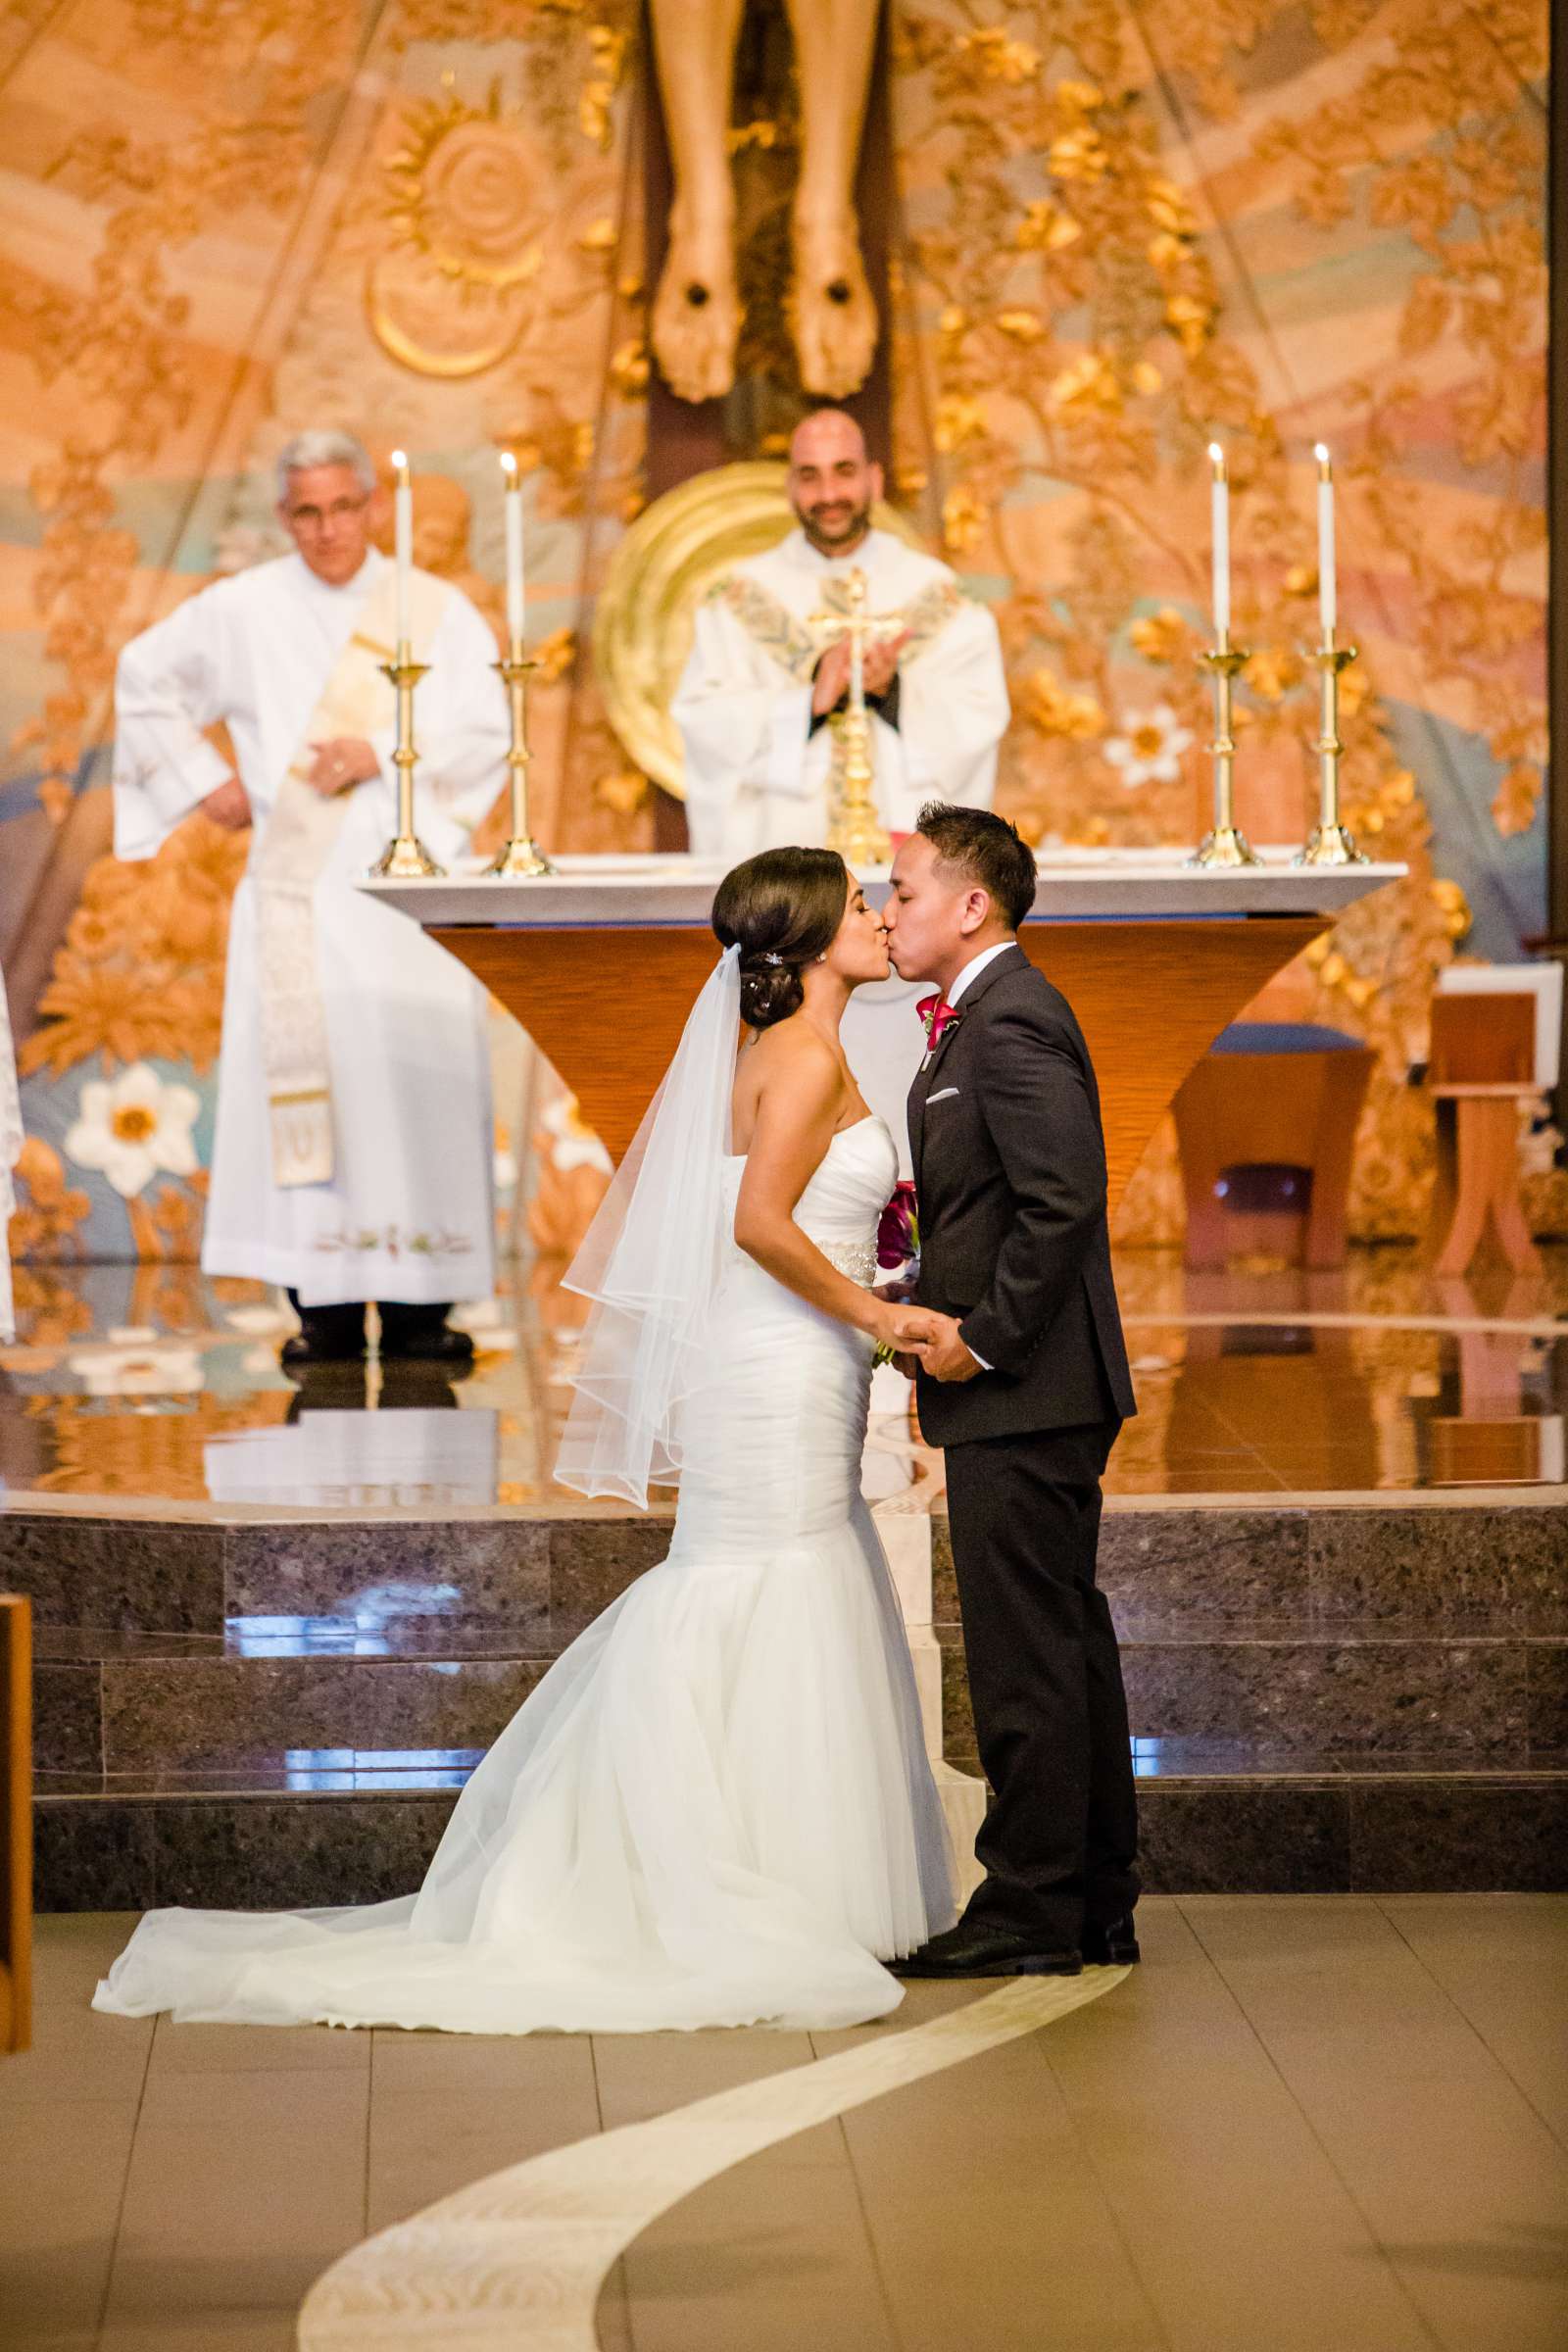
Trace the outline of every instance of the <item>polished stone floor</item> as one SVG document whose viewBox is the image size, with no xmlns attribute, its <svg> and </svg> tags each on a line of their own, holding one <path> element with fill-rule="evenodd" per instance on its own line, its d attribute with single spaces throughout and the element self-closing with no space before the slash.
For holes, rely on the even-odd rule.
<svg viewBox="0 0 1568 2352">
<path fill-rule="evenodd" d="M 298 1386 L 280 1371 L 277 1347 L 291 1319 L 261 1285 L 205 1280 L 191 1267 L 21 1268 L 17 1343 L 0 1350 L 0 1501 L 106 1496 L 256 1510 L 575 1506 L 552 1482 L 551 1467 L 580 1328 L 581 1303 L 560 1288 L 559 1268 L 520 1268 L 504 1295 L 461 1310 L 480 1348 L 473 1373 L 459 1384 L 413 1366 L 325 1367 Z M 1436 1281 L 1412 1249 L 1357 1249 L 1341 1274 L 1233 1270 L 1221 1275 L 1187 1274 L 1176 1252 L 1123 1253 L 1117 1272 L 1141 1412 L 1122 1434 L 1106 1483 L 1112 1495 L 1284 1494 L 1563 1484 L 1568 1385 L 1568 1248 L 1549 1250 L 1543 1274 L 1513 1281 L 1499 1268 L 1463 1281 Z M 904 1387 L 891 1372 L 878 1379 L 867 1492 L 927 1506 L 941 1497 L 941 1464 L 910 1430 Z"/>
<path fill-rule="evenodd" d="M 888 2091 L 714 2177 L 631 2241 L 600 2300 L 595 2325 L 610 2352 L 1557 2352 L 1568 2331 L 1568 1897 L 1418 1896 L 1156 1899 L 1145 1905 L 1145 1967 L 1091 2005 L 977 2057 Z M 741 2033 L 492 2041 L 422 2034 L 184 2027 L 93 2016 L 85 2001 L 130 1919 L 80 1915 L 41 1921 L 37 2047 L 0 2065 L 0 2348 L 13 2352 L 286 2352 L 300 2300 L 322 2269 L 359 2241 L 501 2167 L 905 2030 L 986 1989 L 917 1985 L 894 2018 L 853 2035 Z"/>
</svg>

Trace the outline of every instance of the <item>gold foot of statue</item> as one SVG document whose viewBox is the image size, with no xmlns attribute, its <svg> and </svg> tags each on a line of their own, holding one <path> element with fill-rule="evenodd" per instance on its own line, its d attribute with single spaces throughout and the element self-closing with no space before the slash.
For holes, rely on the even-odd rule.
<svg viewBox="0 0 1568 2352">
<path fill-rule="evenodd" d="M 820 397 L 843 399 L 858 390 L 870 372 L 879 333 L 879 318 L 861 259 L 857 221 L 852 212 L 822 224 L 796 220 L 793 230 L 794 271 L 788 308 L 804 388 Z"/>
<path fill-rule="evenodd" d="M 699 231 L 678 226 L 672 215 L 669 246 L 653 312 L 651 336 L 654 352 L 665 380 L 680 399 L 694 403 L 724 396 L 735 381 L 735 356 L 743 315 L 735 278 L 729 224 L 715 221 Z"/>
</svg>

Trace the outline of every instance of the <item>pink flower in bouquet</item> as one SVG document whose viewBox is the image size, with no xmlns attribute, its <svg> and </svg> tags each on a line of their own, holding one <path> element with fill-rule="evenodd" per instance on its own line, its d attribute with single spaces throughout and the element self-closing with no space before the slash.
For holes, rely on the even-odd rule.
<svg viewBox="0 0 1568 2352">
<path fill-rule="evenodd" d="M 886 1270 L 900 1268 L 918 1254 L 918 1228 L 915 1187 L 911 1181 L 899 1182 L 880 1218 L 877 1236 L 878 1266 Z"/>
</svg>

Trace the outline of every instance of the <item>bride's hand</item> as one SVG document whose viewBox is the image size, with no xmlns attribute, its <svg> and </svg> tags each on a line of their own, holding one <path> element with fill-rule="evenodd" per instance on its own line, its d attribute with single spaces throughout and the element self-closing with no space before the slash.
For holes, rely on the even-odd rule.
<svg viewBox="0 0 1568 2352">
<path fill-rule="evenodd" d="M 871 1328 L 875 1342 L 900 1353 L 917 1355 L 939 1336 L 940 1318 L 931 1312 L 889 1300 L 878 1295 L 875 1299 L 876 1313 Z"/>
</svg>

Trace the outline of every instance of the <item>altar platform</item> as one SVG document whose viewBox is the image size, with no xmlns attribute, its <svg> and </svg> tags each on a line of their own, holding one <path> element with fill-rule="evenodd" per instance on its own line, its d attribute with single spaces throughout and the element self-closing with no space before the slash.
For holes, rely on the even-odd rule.
<svg viewBox="0 0 1568 2352">
<path fill-rule="evenodd" d="M 19 1342 L 0 1353 L 0 1582 L 36 1601 L 41 1907 L 328 1902 L 390 1894 L 414 1885 L 472 1764 L 565 1643 L 665 1549 L 671 1497 L 647 1516 L 564 1493 L 549 1478 L 581 1309 L 539 1271 L 466 1311 L 480 1353 L 463 1383 L 372 1362 L 291 1383 L 277 1365 L 287 1315 L 258 1285 L 207 1283 L 190 1268 L 23 1269 Z M 1568 1398 L 1568 1250 L 1548 1250 L 1540 1276 L 1437 1285 L 1411 1250 L 1354 1250 L 1343 1275 L 1185 1273 L 1176 1252 L 1123 1252 L 1116 1268 L 1141 1409 L 1111 1458 L 1102 1570 L 1123 1639 L 1151 1884 L 1182 1892 L 1561 1886 L 1568 1850 L 1568 1496 L 1561 1443 Z M 905 1607 L 932 1747 L 959 1836 L 980 1802 L 939 1456 L 921 1446 L 897 1380 L 880 1376 L 864 1474 Z"/>
<path fill-rule="evenodd" d="M 1094 1055 L 1102 1102 L 1111 1211 L 1187 1075 L 1222 1029 L 1288 964 L 1356 902 L 1405 875 L 1400 863 L 1303 868 L 1279 847 L 1249 868 L 1197 868 L 1174 851 L 1053 850 L 1039 857 L 1037 897 L 1019 943 L 1069 999 Z M 688 1012 L 716 958 L 709 912 L 725 865 L 678 855 L 633 858 L 560 858 L 558 872 L 511 880 L 471 871 L 424 879 L 370 879 L 362 888 L 415 921 L 467 967 L 519 1022 L 577 1096 L 586 1121 L 619 1158 L 674 1052 Z M 923 984 L 893 980 L 857 993 L 843 1029 L 845 1047 L 869 1104 L 901 1136 L 905 1100 L 924 1044 L 915 1008 Z M 867 900 L 880 906 L 890 886 L 886 867 L 859 870 Z"/>
</svg>

